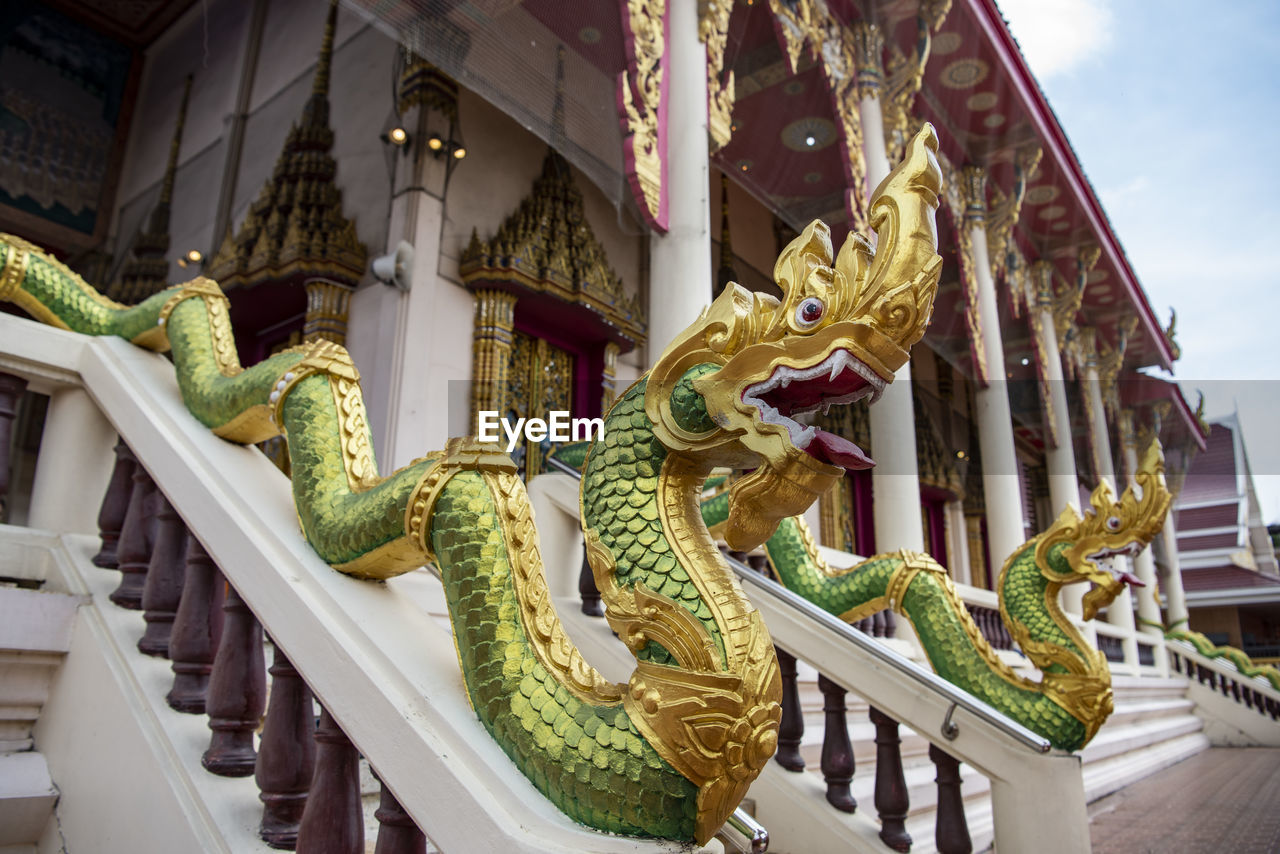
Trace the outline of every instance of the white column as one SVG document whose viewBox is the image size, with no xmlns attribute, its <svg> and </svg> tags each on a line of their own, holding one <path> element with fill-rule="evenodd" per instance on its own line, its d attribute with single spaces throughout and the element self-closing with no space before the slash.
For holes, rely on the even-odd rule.
<svg viewBox="0 0 1280 854">
<path fill-rule="evenodd" d="M 1116 490 L 1115 468 L 1111 452 L 1099 374 L 1096 342 L 1093 329 L 1081 329 L 1085 355 L 1085 384 L 1084 393 L 1090 396 L 1092 424 L 1089 432 L 1095 458 L 1099 466 L 1098 476 Z M 1107 609 L 1107 623 L 1132 633 L 1135 629 L 1132 597 L 1126 585 Z M 1136 641 L 1131 633 L 1124 641 L 1125 662 L 1137 666 Z M 1112 559 L 1118 569 L 1125 569 L 1128 559 L 1118 555 Z"/>
<path fill-rule="evenodd" d="M 985 388 L 980 383 L 975 393 L 976 418 L 983 468 L 983 483 L 988 535 L 993 573 L 1012 552 L 1026 540 L 1003 347 L 994 281 L 991 276 L 985 228 L 985 172 L 979 167 L 968 166 L 964 171 L 966 206 L 964 228 L 968 229 L 972 248 L 972 271 L 977 283 L 977 325 L 982 331 L 982 344 L 990 382 Z"/>
<path fill-rule="evenodd" d="M 1170 630 L 1179 629 L 1189 629 L 1189 614 L 1180 572 L 1180 562 L 1178 553 L 1176 529 L 1172 508 L 1168 515 L 1162 532 L 1164 549 L 1168 570 L 1168 574 L 1163 589 L 1166 599 L 1167 615 L 1167 625 Z"/>
<path fill-rule="evenodd" d="M 692 2 L 670 3 L 664 73 L 668 74 L 667 131 L 666 162 L 667 166 L 668 230 L 664 235 L 653 234 L 650 241 L 648 360 L 651 365 L 674 338 L 691 324 L 710 300 L 712 288 L 710 190 L 708 143 L 706 47 L 698 38 L 697 4 Z"/>
<path fill-rule="evenodd" d="M 972 585 L 967 525 L 963 508 L 963 501 L 953 500 L 945 504 L 946 536 L 950 574 L 957 583 Z"/>
<path fill-rule="evenodd" d="M 95 534 L 99 531 L 95 520 L 114 465 L 115 431 L 85 390 L 77 387 L 65 387 L 53 392 L 50 399 L 35 469 L 28 523 L 29 527 L 61 532 Z"/>
<path fill-rule="evenodd" d="M 1037 313 L 1033 325 L 1044 370 L 1052 417 L 1058 442 L 1056 447 L 1047 442 L 1046 462 L 1053 519 L 1068 505 L 1080 511 L 1079 483 L 1074 452 L 1069 404 L 1067 398 L 1061 355 L 1053 313 L 1053 265 L 1046 261 L 1037 261 L 1032 268 L 1033 294 L 1028 294 L 1030 310 Z M 1061 594 L 1062 607 L 1069 613 L 1079 616 L 1084 612 L 1082 602 L 1087 585 L 1076 584 L 1063 587 Z"/>
<path fill-rule="evenodd" d="M 431 450 L 442 448 L 448 437 L 467 435 L 469 408 L 469 379 L 472 357 L 471 333 L 474 299 L 468 290 L 438 275 L 445 186 L 445 161 L 431 156 L 426 146 L 428 110 L 414 105 L 401 117 L 411 136 L 411 150 L 396 153 L 395 191 L 386 246 L 375 253 L 393 252 L 402 239 L 414 246 L 410 291 L 405 292 L 380 282 L 368 283 L 353 295 L 348 345 L 361 374 L 380 470 L 384 475 Z M 432 122 L 441 123 L 440 113 L 432 113 Z M 475 168 L 463 160 L 456 168 Z"/>
<path fill-rule="evenodd" d="M 1131 592 L 1136 600 L 1139 631 L 1163 638 L 1163 626 L 1160 607 L 1157 597 L 1156 571 L 1151 547 L 1147 545 L 1134 561 L 1135 573 L 1145 587 Z M 1125 461 L 1126 479 L 1130 486 L 1134 485 L 1138 468 L 1137 441 L 1131 412 L 1125 409 L 1120 416 L 1121 442 Z"/>
<path fill-rule="evenodd" d="M 1054 431 L 1058 439 L 1057 446 L 1046 448 L 1046 462 L 1052 507 L 1055 515 L 1069 505 L 1079 510 L 1079 485 L 1072 438 L 1069 404 L 1067 399 L 1060 351 L 1052 309 L 1053 287 L 1053 267 L 1049 262 L 1041 261 L 1032 266 L 1035 289 L 1033 309 L 1039 316 L 1034 328 L 1045 357 L 1044 368 L 1054 422 Z"/>
<path fill-rule="evenodd" d="M 872 470 L 873 512 L 877 551 L 883 552 L 903 548 L 924 551 L 923 524 L 920 497 L 911 368 L 909 361 L 899 369 L 879 400 L 868 409 L 872 451 L 877 466 Z M 888 174 L 891 168 L 885 151 L 882 113 L 878 88 L 868 79 L 860 89 L 859 111 L 863 134 L 863 151 L 867 192 L 871 193 Z M 874 62 L 879 65 L 878 51 Z"/>
</svg>

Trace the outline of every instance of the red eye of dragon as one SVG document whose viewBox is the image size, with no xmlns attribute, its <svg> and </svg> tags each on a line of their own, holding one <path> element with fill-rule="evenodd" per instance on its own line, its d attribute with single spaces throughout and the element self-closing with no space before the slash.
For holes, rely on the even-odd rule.
<svg viewBox="0 0 1280 854">
<path fill-rule="evenodd" d="M 813 296 L 802 301 L 797 307 L 795 314 L 797 324 L 802 327 L 810 327 L 817 323 L 823 315 L 825 308 L 822 301 Z"/>
</svg>

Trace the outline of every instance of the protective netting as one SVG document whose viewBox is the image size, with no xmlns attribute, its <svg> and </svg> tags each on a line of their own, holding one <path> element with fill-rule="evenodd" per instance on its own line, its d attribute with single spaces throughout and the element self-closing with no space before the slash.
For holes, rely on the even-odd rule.
<svg viewBox="0 0 1280 854">
<path fill-rule="evenodd" d="M 617 205 L 628 198 L 623 172 L 621 132 L 616 105 L 617 78 L 623 67 L 621 24 L 616 4 L 547 1 L 518 3 L 514 0 L 400 0 L 351 0 L 351 6 L 404 45 L 506 113 L 535 135 L 552 144 Z M 555 107 L 558 67 L 563 72 L 561 124 Z"/>
</svg>

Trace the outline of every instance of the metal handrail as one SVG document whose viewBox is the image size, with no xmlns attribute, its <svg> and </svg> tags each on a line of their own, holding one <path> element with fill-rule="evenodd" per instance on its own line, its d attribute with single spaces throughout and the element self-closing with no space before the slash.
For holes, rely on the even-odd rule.
<svg viewBox="0 0 1280 854">
<path fill-rule="evenodd" d="M 738 575 L 740 581 L 772 597 L 786 607 L 802 613 L 817 626 L 840 637 L 845 641 L 900 672 L 1022 744 L 1040 754 L 1049 753 L 1052 749 L 1050 742 L 955 685 L 920 667 L 903 656 L 772 580 L 733 558 L 726 555 L 725 559 Z"/>
<path fill-rule="evenodd" d="M 749 852 L 749 854 L 765 854 L 769 845 L 769 835 L 766 829 L 741 807 L 738 807 L 721 828 L 720 834 L 740 852 Z"/>
<path fill-rule="evenodd" d="M 582 476 L 578 470 L 554 457 L 545 457 L 543 461 L 546 464 L 560 472 L 571 476 L 580 481 Z"/>
</svg>

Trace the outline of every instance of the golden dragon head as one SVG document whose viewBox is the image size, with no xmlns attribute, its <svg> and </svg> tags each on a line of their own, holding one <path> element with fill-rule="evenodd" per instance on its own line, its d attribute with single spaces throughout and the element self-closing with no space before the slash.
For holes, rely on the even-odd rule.
<svg viewBox="0 0 1280 854">
<path fill-rule="evenodd" d="M 1144 455 L 1133 485 L 1129 486 L 1117 502 L 1110 485 L 1104 480 L 1092 493 L 1089 507 L 1082 518 L 1069 505 L 1041 537 L 1036 548 L 1037 565 L 1046 578 L 1061 585 L 1089 581 L 1094 587 L 1084 596 L 1084 619 L 1093 619 L 1099 610 L 1108 606 L 1127 584 L 1142 586 L 1142 582 L 1128 572 L 1114 569 L 1108 564 L 1099 565 L 1099 561 L 1119 555 L 1135 558 L 1161 530 L 1172 499 L 1165 482 L 1163 453 L 1158 440 L 1153 440 Z"/>
<path fill-rule="evenodd" d="M 802 512 L 848 470 L 868 468 L 875 464 L 852 442 L 807 424 L 813 413 L 868 397 L 874 402 L 908 358 L 910 346 L 922 337 L 930 319 L 941 266 L 935 220 L 942 178 L 936 157 L 938 142 L 932 126 L 927 124 L 908 145 L 903 162 L 889 174 L 872 195 L 869 221 L 878 238 L 875 248 L 864 236 L 851 233 L 835 256 L 828 226 L 815 220 L 781 254 L 773 271 L 782 299 L 731 284 L 661 356 L 650 375 L 644 406 L 660 441 L 675 452 L 698 453 L 712 464 L 756 469 L 733 485 L 725 537 L 732 547 L 749 550 L 770 537 L 781 519 Z M 692 422 L 677 409 L 693 392 L 704 400 L 708 420 Z"/>
</svg>

